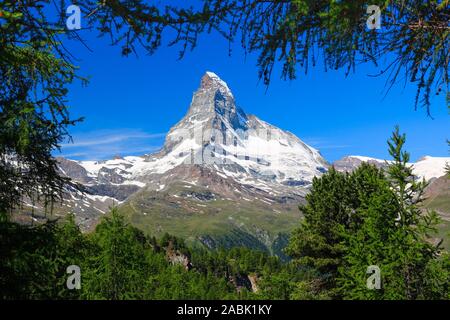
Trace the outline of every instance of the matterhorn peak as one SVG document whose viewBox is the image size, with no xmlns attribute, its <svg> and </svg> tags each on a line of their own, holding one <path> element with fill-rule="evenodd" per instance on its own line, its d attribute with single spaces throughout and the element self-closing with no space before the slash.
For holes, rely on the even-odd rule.
<svg viewBox="0 0 450 320">
<path fill-rule="evenodd" d="M 226 122 L 228 125 L 241 127 L 245 126 L 246 119 L 246 115 L 240 108 L 236 106 L 234 97 L 226 82 L 221 79 L 218 75 L 209 71 L 204 74 L 201 80 L 199 89 L 194 93 L 190 107 L 186 115 L 179 123 L 176 127 L 191 127 L 200 124 L 203 126 L 219 125 L 219 122 Z"/>
<path fill-rule="evenodd" d="M 221 93 L 222 93 L 233 98 L 233 95 L 231 91 L 226 82 L 221 79 L 216 73 L 209 71 L 207 71 L 201 79 L 200 90 L 214 90 L 219 89 Z"/>
<path fill-rule="evenodd" d="M 207 71 L 202 78 L 200 88 L 195 92 L 188 113 L 168 133 L 163 150 L 162 155 L 186 164 L 216 165 L 215 170 L 233 170 L 234 174 L 244 179 L 261 179 L 285 186 L 297 186 L 304 185 L 310 182 L 313 176 L 321 174 L 326 163 L 316 150 L 308 146 L 295 136 L 258 119 L 256 116 L 248 117 L 242 109 L 237 105 L 226 83 L 214 73 Z"/>
</svg>

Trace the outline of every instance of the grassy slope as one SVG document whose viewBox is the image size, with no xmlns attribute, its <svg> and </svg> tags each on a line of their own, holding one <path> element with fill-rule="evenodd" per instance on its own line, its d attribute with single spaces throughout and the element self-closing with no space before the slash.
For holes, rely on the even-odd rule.
<svg viewBox="0 0 450 320">
<path fill-rule="evenodd" d="M 266 249 L 272 253 L 272 246 L 277 239 L 278 233 L 287 234 L 298 224 L 301 216 L 296 205 L 268 204 L 262 201 L 256 201 L 217 199 L 209 201 L 201 201 L 194 199 L 187 199 L 178 195 L 184 191 L 183 185 L 178 185 L 162 192 L 144 191 L 137 193 L 119 209 L 128 217 L 131 223 L 151 235 L 160 236 L 166 232 L 185 238 L 188 242 L 195 242 L 201 236 L 208 236 L 217 244 L 226 246 L 233 245 L 245 245 L 261 249 Z M 203 192 L 206 190 L 196 187 L 190 187 L 189 192 Z"/>
<path fill-rule="evenodd" d="M 427 199 L 424 203 L 424 206 L 429 209 L 434 210 L 440 215 L 442 219 L 442 223 L 438 227 L 438 233 L 436 237 L 443 239 L 443 244 L 446 249 L 450 251 L 450 184 L 450 179 L 447 177 L 441 177 L 433 182 L 430 186 L 428 191 L 426 195 Z"/>
<path fill-rule="evenodd" d="M 151 191 L 138 192 L 119 208 L 131 223 L 148 234 L 160 237 L 166 232 L 184 238 L 191 243 L 198 243 L 199 236 L 205 238 L 216 246 L 245 246 L 280 254 L 291 230 L 300 224 L 301 215 L 296 205 L 268 204 L 260 200 L 254 201 L 218 199 L 210 201 L 202 201 L 194 199 L 187 199 L 179 194 L 188 191 L 193 192 L 204 192 L 208 190 L 193 186 L 186 190 L 184 185 L 179 184 L 161 192 Z M 438 227 L 438 232 L 433 238 L 443 239 L 444 248 L 450 251 L 450 181 L 445 181 L 435 189 L 424 203 L 424 207 L 437 211 L 442 218 L 442 222 Z M 14 215 L 15 220 L 25 223 L 33 223 L 29 210 L 23 210 Z M 51 217 L 56 218 L 67 214 L 67 208 L 57 206 Z M 38 209 L 34 214 L 34 218 L 37 222 L 46 220 L 50 216 L 40 213 Z M 92 230 L 95 225 L 94 220 L 93 225 L 86 230 Z"/>
<path fill-rule="evenodd" d="M 200 201 L 179 196 L 184 191 L 203 192 L 207 190 L 193 186 L 187 189 L 180 183 L 162 192 L 150 191 L 143 191 L 136 194 L 125 204 L 121 208 L 132 224 L 149 234 L 159 236 L 166 232 L 185 238 L 189 242 L 195 242 L 201 237 L 208 236 L 216 245 L 225 246 L 242 245 L 279 253 L 282 246 L 291 230 L 297 226 L 302 217 L 296 205 L 267 204 L 261 201 L 236 201 L 224 199 L 218 199 L 210 201 Z M 450 197 L 444 192 L 435 195 L 424 203 L 427 208 L 435 210 L 443 217 L 443 221 L 438 227 L 436 238 L 444 238 L 444 248 L 450 251 L 450 218 Z"/>
</svg>

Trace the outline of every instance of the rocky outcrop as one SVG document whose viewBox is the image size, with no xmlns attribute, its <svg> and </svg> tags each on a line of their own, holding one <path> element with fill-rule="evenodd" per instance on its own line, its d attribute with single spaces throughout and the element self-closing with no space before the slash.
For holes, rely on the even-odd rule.
<svg viewBox="0 0 450 320">
<path fill-rule="evenodd" d="M 228 281 L 236 288 L 237 292 L 241 292 L 244 289 L 251 292 L 255 293 L 259 291 L 259 289 L 257 285 L 258 279 L 257 275 L 251 274 L 247 275 L 243 274 L 236 274 L 232 275 L 228 275 Z"/>
<path fill-rule="evenodd" d="M 348 156 L 341 159 L 334 162 L 333 162 L 332 166 L 338 171 L 343 172 L 351 172 L 353 171 L 360 166 L 363 162 L 368 162 L 366 163 L 372 164 L 379 168 L 384 168 L 388 165 L 383 160 L 359 157 L 352 156 Z"/>
<path fill-rule="evenodd" d="M 167 258 L 171 264 L 175 265 L 179 265 L 183 266 L 186 270 L 190 270 L 192 267 L 192 265 L 188 256 L 179 252 L 180 251 L 167 251 Z"/>
<path fill-rule="evenodd" d="M 251 286 L 251 290 L 254 294 L 255 293 L 259 291 L 259 289 L 257 285 L 259 279 L 256 275 L 252 274 L 247 276 L 250 282 Z"/>
<path fill-rule="evenodd" d="M 444 175 L 443 177 L 437 178 L 431 180 L 428 186 L 425 190 L 424 196 L 425 200 L 424 205 L 428 208 L 430 208 L 437 211 L 443 220 L 450 222 L 450 175 Z"/>
<path fill-rule="evenodd" d="M 92 182 L 92 178 L 88 176 L 88 172 L 87 171 L 82 165 L 75 161 L 69 160 L 62 157 L 60 157 L 56 158 L 59 168 L 62 174 L 67 176 L 74 180 L 73 181 L 84 184 L 88 184 L 88 183 Z"/>
<path fill-rule="evenodd" d="M 121 184 L 126 181 L 126 175 L 129 173 L 119 168 L 104 168 L 106 167 L 99 169 L 98 178 L 98 182 L 100 183 Z"/>
<path fill-rule="evenodd" d="M 133 194 L 141 188 L 135 185 L 122 185 L 100 184 L 96 184 L 98 185 L 86 186 L 85 191 L 92 195 L 101 196 L 106 196 L 117 200 L 117 202 L 125 201 L 129 196 Z"/>
</svg>

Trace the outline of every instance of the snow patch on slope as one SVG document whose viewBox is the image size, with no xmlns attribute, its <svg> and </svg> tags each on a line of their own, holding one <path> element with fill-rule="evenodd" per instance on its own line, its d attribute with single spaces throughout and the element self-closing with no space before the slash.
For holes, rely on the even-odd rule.
<svg viewBox="0 0 450 320">
<path fill-rule="evenodd" d="M 422 178 L 429 180 L 433 178 L 438 178 L 446 174 L 445 167 L 447 163 L 450 165 L 450 157 L 436 157 L 426 156 L 413 163 L 409 163 L 409 165 L 413 166 L 413 172 L 417 177 Z M 347 158 L 352 158 L 360 160 L 364 162 L 373 161 L 383 164 L 392 162 L 392 160 L 384 160 L 370 157 L 360 156 L 350 156 Z"/>
<path fill-rule="evenodd" d="M 414 165 L 414 172 L 417 176 L 422 177 L 428 180 L 432 178 L 437 178 L 445 175 L 445 167 L 447 163 L 450 165 L 450 157 L 437 157 L 425 156 L 412 165 Z"/>
</svg>

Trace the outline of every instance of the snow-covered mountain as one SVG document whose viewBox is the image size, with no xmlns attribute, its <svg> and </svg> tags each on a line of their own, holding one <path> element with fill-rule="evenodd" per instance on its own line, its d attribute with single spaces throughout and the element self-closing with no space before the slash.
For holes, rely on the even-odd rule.
<svg viewBox="0 0 450 320">
<path fill-rule="evenodd" d="M 269 205 L 273 202 L 298 204 L 306 193 L 313 177 L 321 174 L 326 171 L 327 163 L 316 149 L 310 147 L 293 134 L 275 127 L 253 115 L 247 115 L 238 105 L 228 85 L 215 74 L 208 71 L 202 78 L 198 89 L 194 94 L 189 108 L 186 114 L 168 133 L 163 146 L 159 152 L 138 157 L 126 157 L 103 161 L 74 161 L 60 158 L 61 171 L 82 185 L 86 191 L 82 201 L 72 199 L 79 213 L 95 210 L 102 213 L 112 202 L 123 203 L 131 195 L 139 191 L 162 191 L 169 190 L 171 185 L 181 182 L 208 188 L 218 198 L 231 199 L 235 201 L 246 199 L 251 200 L 260 199 Z M 99 199 L 104 200 L 105 206 L 98 207 Z M 82 197 L 80 192 L 76 197 Z M 91 204 L 95 200 L 97 205 Z"/>
<path fill-rule="evenodd" d="M 450 166 L 450 157 L 438 157 L 424 156 L 414 163 L 408 164 L 413 167 L 413 171 L 414 175 L 420 178 L 424 178 L 427 180 L 431 180 L 434 178 L 438 178 L 445 175 L 445 168 L 448 163 Z M 358 167 L 362 162 L 367 162 L 375 165 L 379 167 L 386 167 L 390 161 L 374 158 L 363 156 L 348 156 L 336 161 L 332 165 L 339 171 L 351 171 Z"/>
<path fill-rule="evenodd" d="M 445 173 L 446 164 L 450 165 L 450 157 L 436 157 L 426 156 L 419 159 L 416 163 L 412 163 L 413 167 L 413 173 L 419 177 L 424 178 L 427 180 L 432 180 L 430 179 L 442 177 Z"/>
<path fill-rule="evenodd" d="M 226 83 L 213 73 L 207 72 L 202 78 L 200 88 L 195 92 L 188 112 L 168 133 L 163 147 L 160 152 L 142 157 L 130 157 L 102 162 L 78 162 L 88 173 L 90 177 L 102 180 L 106 173 L 112 174 L 123 183 L 141 185 L 151 183 L 157 175 L 162 175 L 179 165 L 199 165 L 209 168 L 224 177 L 229 177 L 243 184 L 250 183 L 257 184 L 262 188 L 276 191 L 279 186 L 304 185 L 310 183 L 312 178 L 325 170 L 326 163 L 317 150 L 307 145 L 294 135 L 270 125 L 254 116 L 248 115 L 236 105 L 234 97 Z"/>
<path fill-rule="evenodd" d="M 308 185 L 314 176 L 320 175 L 324 171 L 327 164 L 318 151 L 303 142 L 293 134 L 277 128 L 252 115 L 246 115 L 244 111 L 236 105 L 234 97 L 226 83 L 212 72 L 207 72 L 202 78 L 200 88 L 195 92 L 188 113 L 168 133 L 163 147 L 158 153 L 137 157 L 127 157 L 105 161 L 75 161 L 86 171 L 82 183 L 109 183 L 117 185 L 134 185 L 142 187 L 153 182 L 157 178 L 178 166 L 199 165 L 210 169 L 225 178 L 230 178 L 242 184 L 255 184 L 265 190 L 277 192 L 277 188 L 284 192 L 286 186 Z"/>
</svg>

